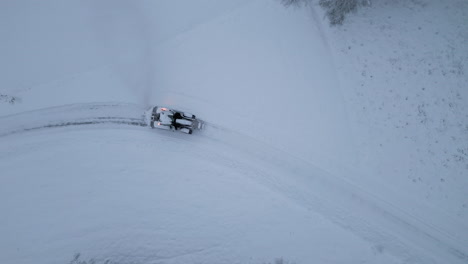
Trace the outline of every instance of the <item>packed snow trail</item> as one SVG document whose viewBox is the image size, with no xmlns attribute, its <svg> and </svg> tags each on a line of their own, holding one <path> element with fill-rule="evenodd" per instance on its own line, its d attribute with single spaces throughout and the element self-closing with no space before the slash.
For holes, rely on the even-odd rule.
<svg viewBox="0 0 468 264">
<path fill-rule="evenodd" d="M 418 219 L 372 194 L 348 182 L 344 179 L 329 174 L 288 153 L 280 151 L 249 137 L 207 122 L 208 129 L 199 135 L 196 141 L 201 155 L 205 155 L 210 159 L 214 159 L 218 152 L 216 148 L 221 144 L 233 153 L 225 153 L 232 158 L 223 159 L 228 167 L 233 166 L 249 171 L 254 171 L 254 180 L 279 192 L 307 208 L 318 212 L 335 223 L 370 241 L 380 250 L 384 250 L 415 263 L 442 263 L 450 259 L 449 263 L 466 263 L 468 259 L 463 241 L 459 241 L 448 233 Z M 144 113 L 147 109 L 139 105 L 120 103 L 89 103 L 87 104 L 76 104 L 49 108 L 1 117 L 0 136 L 4 136 L 36 130 L 71 126 L 94 125 L 103 125 L 107 124 L 143 127 L 147 126 Z M 250 164 L 235 163 L 237 153 L 242 156 L 248 155 L 254 160 L 258 160 L 255 167 Z"/>
<path fill-rule="evenodd" d="M 464 263 L 468 261 L 465 241 L 459 241 L 448 233 L 405 212 L 398 207 L 348 182 L 342 178 L 331 175 L 288 153 L 278 150 L 255 139 L 207 122 L 207 130 L 195 136 L 182 135 L 173 138 L 177 141 L 190 141 L 197 146 L 189 146 L 198 150 L 197 154 L 211 160 L 215 160 L 225 166 L 251 172 L 246 175 L 255 181 L 291 199 L 305 208 L 318 212 L 336 224 L 370 241 L 380 251 L 386 251 L 413 263 Z M 146 126 L 144 113 L 146 109 L 138 105 L 121 103 L 91 103 L 87 104 L 76 104 L 50 108 L 1 117 L 0 137 L 43 129 L 72 126 L 109 124 L 142 127 Z M 219 157 L 219 149 L 228 149 L 221 160 Z M 239 161 L 237 157 L 245 157 L 256 162 Z M 154 135 L 169 136 L 170 132 L 162 131 Z"/>
<path fill-rule="evenodd" d="M 244 156 L 250 154 L 252 159 L 259 161 L 256 167 L 243 168 L 246 170 L 256 170 L 255 176 L 257 181 L 264 184 L 290 198 L 308 209 L 318 212 L 335 223 L 370 241 L 379 251 L 389 252 L 412 263 L 468 263 L 467 242 L 456 238 L 448 232 L 415 217 L 398 206 L 388 203 L 383 199 L 357 186 L 343 178 L 332 175 L 289 153 L 274 148 L 249 137 L 223 129 L 222 137 L 218 137 L 214 134 L 202 133 L 210 140 L 215 140 Z"/>
<path fill-rule="evenodd" d="M 71 126 L 107 124 L 135 126 L 143 127 L 147 126 L 143 115 L 145 109 L 135 104 L 113 103 L 89 103 L 85 104 L 75 104 L 48 108 L 0 117 L 0 122 L 2 125 L 0 128 L 0 136 L 5 136 L 18 133 L 50 128 L 54 128 Z"/>
<path fill-rule="evenodd" d="M 372 242 L 380 250 L 384 250 L 415 263 L 464 263 L 468 261 L 465 241 L 459 241 L 448 233 L 418 219 L 389 203 L 341 178 L 329 174 L 288 153 L 280 151 L 249 137 L 207 122 L 208 129 L 199 134 L 194 141 L 201 154 L 209 159 L 224 161 L 226 166 L 253 172 L 253 180 L 285 195 L 304 207 L 320 213 L 333 222 Z M 109 124 L 143 127 L 147 126 L 144 114 L 145 108 L 134 104 L 114 103 L 90 103 L 88 104 L 76 104 L 33 111 L 7 116 L 0 118 L 1 124 L 0 137 L 35 130 L 70 126 Z M 251 163 L 236 162 L 237 155 L 246 156 L 258 161 L 254 167 Z M 216 159 L 220 145 L 230 150 L 224 159 Z M 166 131 L 161 131 L 162 135 L 168 136 Z"/>
</svg>

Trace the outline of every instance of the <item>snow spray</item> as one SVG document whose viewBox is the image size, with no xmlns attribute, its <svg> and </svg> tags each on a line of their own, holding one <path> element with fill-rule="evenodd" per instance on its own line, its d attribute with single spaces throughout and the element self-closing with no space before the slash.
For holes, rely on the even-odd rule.
<svg viewBox="0 0 468 264">
<path fill-rule="evenodd" d="M 123 1 L 108 0 L 104 1 L 88 1 L 96 33 L 96 38 L 102 47 L 105 60 L 109 62 L 109 66 L 123 85 L 125 85 L 131 92 L 135 94 L 139 102 L 146 106 L 150 106 L 152 101 L 152 96 L 156 89 L 155 78 L 155 53 L 153 49 L 154 37 L 154 32 L 151 31 L 151 24 L 141 7 L 134 1 Z"/>
</svg>

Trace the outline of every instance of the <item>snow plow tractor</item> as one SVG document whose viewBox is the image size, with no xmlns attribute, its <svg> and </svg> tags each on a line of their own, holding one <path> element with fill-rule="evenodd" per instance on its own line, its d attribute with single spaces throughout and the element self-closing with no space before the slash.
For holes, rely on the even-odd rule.
<svg viewBox="0 0 468 264">
<path fill-rule="evenodd" d="M 150 122 L 149 124 L 151 128 L 166 129 L 166 130 L 179 131 L 188 134 L 192 134 L 196 130 L 200 130 L 204 128 L 204 122 L 198 119 L 197 119 L 195 115 L 180 111 L 164 107 L 156 106 L 152 108 Z"/>
</svg>

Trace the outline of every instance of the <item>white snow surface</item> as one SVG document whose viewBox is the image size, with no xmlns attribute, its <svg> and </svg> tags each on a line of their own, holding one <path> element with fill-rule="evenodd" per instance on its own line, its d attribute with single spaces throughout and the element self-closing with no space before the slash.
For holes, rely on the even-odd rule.
<svg viewBox="0 0 468 264">
<path fill-rule="evenodd" d="M 343 26 L 329 28 L 318 5 L 287 9 L 276 0 L 182 0 L 96 1 L 22 0 L 0 2 L 0 171 L 0 263 L 70 263 L 78 252 L 80 261 L 103 263 L 246 263 L 335 263 L 468 263 L 468 72 L 468 3 L 463 0 L 373 1 L 373 5 L 348 16 Z M 191 112 L 207 122 L 204 130 L 190 135 L 148 128 L 144 114 L 154 104 Z"/>
</svg>

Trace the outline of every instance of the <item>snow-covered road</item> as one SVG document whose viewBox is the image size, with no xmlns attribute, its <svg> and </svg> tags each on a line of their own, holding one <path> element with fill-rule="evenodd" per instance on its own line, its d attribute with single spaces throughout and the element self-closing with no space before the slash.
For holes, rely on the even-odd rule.
<svg viewBox="0 0 468 264">
<path fill-rule="evenodd" d="M 8 135 L 27 132 L 37 130 L 70 126 L 108 124 L 142 126 L 143 127 L 147 126 L 144 117 L 144 107 L 140 107 L 136 105 L 117 103 L 89 103 L 87 104 L 76 104 L 49 108 L 21 113 L 2 117 L 2 128 L 0 128 L 0 137 Z"/>
<path fill-rule="evenodd" d="M 141 118 L 144 109 L 134 105 L 100 104 L 57 107 L 2 118 L 2 124 L 8 124 L 9 129 L 2 130 L 0 166 L 6 173 L 2 175 L 0 187 L 2 216 L 0 226 L 3 237 L 0 243 L 2 249 L 1 262 L 27 263 L 36 262 L 59 263 L 68 262 L 76 252 L 81 252 L 84 259 L 94 258 L 99 261 L 109 259 L 117 263 L 233 263 L 262 263 L 280 257 L 303 263 L 311 259 L 344 263 L 347 259 L 374 260 L 384 263 L 393 263 L 393 257 L 386 254 L 378 254 L 360 237 L 336 226 L 324 217 L 290 199 L 276 189 L 283 179 L 271 158 L 278 158 L 275 153 L 258 149 L 260 143 L 238 133 L 210 125 L 202 133 L 190 136 L 183 134 L 151 129 L 147 127 L 107 124 L 50 127 L 49 124 L 77 123 L 81 120 L 91 120 L 105 116 L 117 116 L 132 120 Z M 30 126 L 20 121 L 32 116 L 35 121 Z M 344 255 L 332 253 L 338 245 Z M 260 182 L 265 179 L 271 181 L 271 187 Z M 29 130 L 39 126 L 43 129 Z"/>
<path fill-rule="evenodd" d="M 144 115 L 145 108 L 134 104 L 110 103 L 89 103 L 56 107 L 2 117 L 0 121 L 4 125 L 0 131 L 0 139 L 5 150 L 1 156 L 1 167 L 9 171 L 25 155 L 29 157 L 22 161 L 30 164 L 19 174 L 16 169 L 6 178 L 2 179 L 2 200 L 9 200 L 10 205 L 18 205 L 9 191 L 24 187 L 31 188 L 56 184 L 57 178 L 44 178 L 41 172 L 33 183 L 26 182 L 24 176 L 32 176 L 42 163 L 35 164 L 36 157 L 27 153 L 31 143 L 42 145 L 49 141 L 47 134 L 55 135 L 52 138 L 67 138 L 68 133 L 78 134 L 85 133 L 91 139 L 95 133 L 102 138 L 105 133 L 120 134 L 117 130 L 121 125 L 125 133 L 134 132 L 143 135 L 133 152 L 144 146 L 146 159 L 154 157 L 156 161 L 144 165 L 131 159 L 124 161 L 133 171 L 147 170 L 149 164 L 150 172 L 160 175 L 162 173 L 178 177 L 181 182 L 190 177 L 193 184 L 211 185 L 206 181 L 202 181 L 198 177 L 206 174 L 203 170 L 215 166 L 225 172 L 231 172 L 240 185 L 243 181 L 254 182 L 258 185 L 266 187 L 279 198 L 304 210 L 310 217 L 320 215 L 330 224 L 339 224 L 341 232 L 349 231 L 358 237 L 370 241 L 379 253 L 390 253 L 413 263 L 441 263 L 445 261 L 452 263 L 463 263 L 467 261 L 465 241 L 458 240 L 449 234 L 389 203 L 368 190 L 364 190 L 341 178 L 313 166 L 302 159 L 245 135 L 214 124 L 209 124 L 207 129 L 196 135 L 190 136 L 172 132 L 149 129 L 145 124 Z M 61 218 L 67 204 L 53 205 L 49 207 L 50 200 L 61 199 L 60 196 L 37 197 L 35 202 L 53 212 L 52 218 Z M 63 152 L 74 151 L 77 138 L 67 143 L 54 144 L 52 152 L 47 151 L 49 147 L 43 146 L 45 153 Z M 99 156 L 96 160 L 102 160 L 103 155 L 110 158 L 114 155 L 95 146 L 84 152 Z M 118 137 L 106 142 L 121 146 L 123 152 L 127 152 L 128 144 L 132 145 L 132 141 L 122 141 Z M 3 204 L 1 210 L 14 219 L 22 217 L 7 204 Z M 18 229 L 15 224 L 6 220 L 0 225 L 5 233 Z M 167 155 L 181 161 L 168 162 L 167 166 L 157 158 L 162 155 Z M 203 255 L 206 248 L 201 247 L 199 252 L 196 248 L 189 247 L 185 250 L 196 252 Z M 147 206 L 154 206 L 148 201 L 141 201 L 143 212 Z M 80 161 L 76 167 L 78 173 L 82 168 L 81 160 L 84 156 L 78 155 Z M 61 169 L 54 168 L 54 172 L 46 170 L 59 177 Z M 218 247 L 227 248 L 228 241 L 219 242 Z M 106 162 L 95 169 L 104 169 L 110 165 Z M 96 223 L 90 221 L 85 228 L 92 228 Z M 252 195 L 252 193 L 237 193 L 241 197 Z M 211 193 L 206 193 L 207 197 L 200 196 L 199 199 L 209 199 Z M 173 263 L 179 263 L 183 257 L 178 256 Z M 28 139 L 23 143 L 24 133 L 28 133 Z M 197 161 L 186 162 L 195 156 Z M 25 208 L 32 206 L 18 202 Z M 19 192 L 14 197 L 27 195 Z M 180 199 L 180 194 L 175 194 L 174 199 Z M 134 215 L 135 221 L 143 216 Z M 241 227 L 234 225 L 229 228 L 237 229 Z M 84 182 L 84 192 L 89 186 Z M 198 173 L 188 172 L 197 168 Z M 79 128 L 86 124 L 91 128 Z M 96 196 L 96 202 L 103 198 Z M 33 214 L 34 219 L 42 217 Z M 40 237 L 46 235 L 38 231 Z M 225 198 L 219 197 L 218 203 Z M 195 187 L 186 186 L 189 190 Z M 33 152 L 41 149 L 36 147 Z M 259 198 L 251 197 L 252 201 Z M 133 128 L 128 125 L 141 128 Z"/>
<path fill-rule="evenodd" d="M 433 1 L 386 1 L 355 15 L 348 27 L 330 28 L 321 20 L 322 12 L 314 6 L 287 9 L 276 0 L 224 0 L 96 1 L 25 0 L 0 2 L 0 58 L 0 182 L 0 263 L 69 263 L 75 253 L 81 253 L 81 260 L 112 261 L 119 264 L 140 263 L 269 263 L 279 256 L 293 263 L 467 263 L 468 246 L 466 162 L 468 158 L 465 112 L 466 50 L 466 0 Z M 164 105 L 196 114 L 209 124 L 204 131 L 193 136 L 148 128 L 143 114 L 151 105 Z"/>
</svg>

